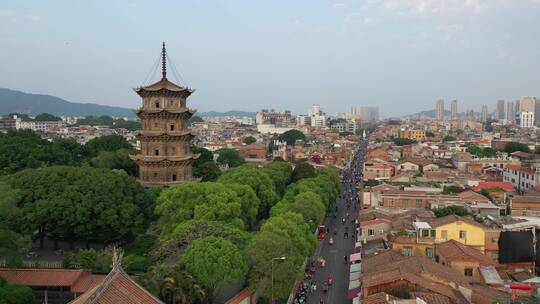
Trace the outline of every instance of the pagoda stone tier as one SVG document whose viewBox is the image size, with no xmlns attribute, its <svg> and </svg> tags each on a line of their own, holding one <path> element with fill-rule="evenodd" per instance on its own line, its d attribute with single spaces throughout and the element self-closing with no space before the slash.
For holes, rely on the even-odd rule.
<svg viewBox="0 0 540 304">
<path fill-rule="evenodd" d="M 140 154 L 130 156 L 139 165 L 139 181 L 146 186 L 171 186 L 192 180 L 192 162 L 199 156 L 191 154 L 191 141 L 194 137 L 188 126 L 188 121 L 195 111 L 186 107 L 186 100 L 193 91 L 189 89 L 170 82 L 166 77 L 165 58 L 165 48 L 163 48 L 163 76 L 161 80 L 148 86 L 139 87 L 134 90 L 142 99 L 142 107 L 135 111 L 141 122 L 141 129 L 137 134 L 141 149 Z"/>
</svg>

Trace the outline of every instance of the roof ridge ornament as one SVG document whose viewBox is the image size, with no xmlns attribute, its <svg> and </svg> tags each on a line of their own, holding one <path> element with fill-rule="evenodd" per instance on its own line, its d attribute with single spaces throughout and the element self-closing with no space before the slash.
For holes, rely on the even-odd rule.
<svg viewBox="0 0 540 304">
<path fill-rule="evenodd" d="M 166 80 L 166 51 L 165 42 L 163 42 L 162 49 L 162 80 Z"/>
</svg>

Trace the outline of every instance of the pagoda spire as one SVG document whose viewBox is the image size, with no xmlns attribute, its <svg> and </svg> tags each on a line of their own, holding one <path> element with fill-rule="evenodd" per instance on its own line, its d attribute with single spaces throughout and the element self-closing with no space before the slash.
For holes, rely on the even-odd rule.
<svg viewBox="0 0 540 304">
<path fill-rule="evenodd" d="M 166 78 L 166 51 L 165 42 L 163 42 L 162 51 L 162 79 L 165 80 Z"/>
</svg>

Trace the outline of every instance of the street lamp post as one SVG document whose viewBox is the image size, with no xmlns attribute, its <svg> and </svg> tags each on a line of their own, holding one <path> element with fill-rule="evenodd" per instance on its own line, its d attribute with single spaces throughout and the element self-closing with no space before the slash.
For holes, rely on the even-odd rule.
<svg viewBox="0 0 540 304">
<path fill-rule="evenodd" d="M 286 259 L 285 255 L 281 257 L 275 257 L 271 259 L 271 304 L 275 304 L 274 293 L 274 261 L 277 260 L 282 261 Z"/>
</svg>

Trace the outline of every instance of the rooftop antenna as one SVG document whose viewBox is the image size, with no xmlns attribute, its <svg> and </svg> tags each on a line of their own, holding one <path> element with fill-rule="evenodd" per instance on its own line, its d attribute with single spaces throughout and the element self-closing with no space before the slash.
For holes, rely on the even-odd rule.
<svg viewBox="0 0 540 304">
<path fill-rule="evenodd" d="M 162 51 L 162 80 L 165 80 L 166 78 L 166 51 L 165 42 L 163 42 Z"/>
</svg>

